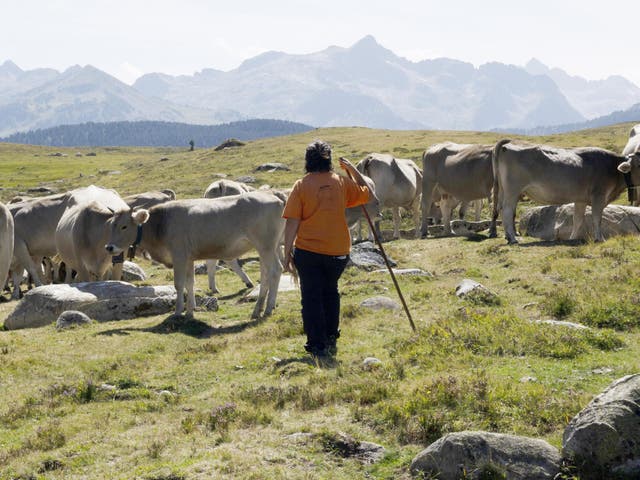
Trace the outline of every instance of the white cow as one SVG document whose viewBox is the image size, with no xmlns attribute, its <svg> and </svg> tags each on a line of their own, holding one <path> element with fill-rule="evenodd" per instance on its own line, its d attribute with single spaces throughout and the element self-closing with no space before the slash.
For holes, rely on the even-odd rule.
<svg viewBox="0 0 640 480">
<path fill-rule="evenodd" d="M 371 153 L 355 166 L 361 173 L 371 178 L 375 185 L 375 189 L 381 208 L 391 208 L 394 226 L 393 239 L 400 238 L 400 207 L 412 211 L 416 228 L 416 236 L 419 236 L 420 204 L 422 189 L 422 173 L 414 161 L 407 159 L 397 159 L 387 154 Z M 376 223 L 376 229 L 379 224 L 379 219 Z"/>
<path fill-rule="evenodd" d="M 108 239 L 110 231 L 105 222 L 112 218 L 114 211 L 130 211 L 130 207 L 115 191 L 93 186 L 77 189 L 70 192 L 70 205 L 58 222 L 55 233 L 55 245 L 61 260 L 65 262 L 67 274 L 67 282 L 71 281 L 71 270 L 75 270 L 78 274 L 75 280 L 80 281 L 94 281 L 104 279 L 112 261 L 112 256 L 105 251 L 104 246 Z M 112 279 L 120 279 L 122 270 L 122 264 L 113 265 Z"/>
<path fill-rule="evenodd" d="M 225 179 L 221 179 L 213 182 L 207 188 L 204 194 L 204 198 L 217 198 L 235 195 L 240 195 L 256 189 L 243 183 Z M 207 259 L 206 261 L 209 287 L 212 293 L 220 293 L 216 285 L 215 276 L 219 259 Z M 228 264 L 232 271 L 238 275 L 247 288 L 253 288 L 254 284 L 245 272 L 243 271 L 238 258 L 228 261 Z"/>
<path fill-rule="evenodd" d="M 422 221 L 421 229 L 422 237 L 427 235 L 428 220 L 432 205 L 436 199 L 443 195 L 447 195 L 444 206 L 441 199 L 442 220 L 446 235 L 451 233 L 450 221 L 452 205 L 458 202 L 469 202 L 489 197 L 491 193 L 493 184 L 492 155 L 492 145 L 457 144 L 449 142 L 434 145 L 425 151 L 423 155 Z M 490 234 L 495 237 L 495 226 L 492 226 Z"/>
<path fill-rule="evenodd" d="M 193 199 L 168 202 L 145 210 L 116 212 L 111 221 L 111 235 L 104 249 L 111 255 L 121 253 L 134 241 L 138 224 L 142 226 L 142 238 L 140 246 L 148 251 L 153 259 L 174 268 L 174 283 L 177 293 L 176 314 L 181 314 L 184 309 L 183 293 L 186 287 L 187 295 L 186 314 L 192 316 L 195 306 L 194 279 L 194 261 L 212 258 L 230 260 L 237 258 L 254 248 L 259 252 L 261 276 L 259 296 L 251 317 L 258 318 L 266 301 L 264 316 L 270 315 L 275 306 L 282 266 L 278 253 L 279 243 L 284 231 L 285 222 L 282 218 L 285 202 L 280 196 L 270 192 L 255 191 L 240 195 L 210 199 Z"/>
<path fill-rule="evenodd" d="M 71 199 L 68 194 L 64 193 L 25 200 L 8 206 L 14 220 L 14 250 L 11 268 L 14 287 L 12 296 L 15 300 L 20 298 L 20 285 L 25 268 L 37 287 L 43 284 L 41 260 L 45 257 L 54 257 L 57 252 L 55 241 L 55 234 L 58 223 L 64 212 L 68 206 Z"/>
<path fill-rule="evenodd" d="M 631 129 L 627 143 L 622 152 L 622 155 L 626 157 L 640 151 L 640 124 L 637 124 Z M 634 190 L 632 198 L 633 198 L 633 205 L 636 206 L 640 205 L 640 200 L 638 197 L 638 190 L 636 185 L 636 190 Z"/>
<path fill-rule="evenodd" d="M 176 196 L 172 190 L 167 189 L 160 191 L 150 191 L 138 194 L 134 194 L 122 198 L 132 209 L 143 208 L 147 209 L 158 204 L 177 199 Z"/>
<path fill-rule="evenodd" d="M 515 208 L 521 193 L 525 193 L 533 200 L 539 203 L 551 205 L 574 203 L 574 215 L 571 239 L 578 239 L 583 224 L 586 206 L 591 204 L 594 236 L 596 241 L 604 241 L 601 226 L 601 219 L 604 208 L 621 194 L 627 186 L 623 174 L 628 173 L 632 184 L 640 186 L 640 151 L 626 158 L 609 151 L 593 147 L 567 149 L 548 146 L 518 143 L 502 140 L 495 145 L 493 157 L 493 170 L 495 174 L 493 216 L 497 218 L 499 206 L 501 203 L 503 223 L 506 237 L 509 243 L 517 243 L 515 228 Z"/>
<path fill-rule="evenodd" d="M 8 274 L 12 259 L 14 246 L 14 222 L 10 210 L 2 203 L 0 203 L 0 294 L 2 291 L 6 283 Z"/>
</svg>

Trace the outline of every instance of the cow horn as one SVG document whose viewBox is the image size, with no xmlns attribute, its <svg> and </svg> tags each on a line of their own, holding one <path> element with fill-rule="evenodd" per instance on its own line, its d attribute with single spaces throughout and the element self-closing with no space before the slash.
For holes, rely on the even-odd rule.
<svg viewBox="0 0 640 480">
<path fill-rule="evenodd" d="M 115 214 L 115 210 L 112 208 L 107 206 L 107 209 L 113 214 Z"/>
</svg>

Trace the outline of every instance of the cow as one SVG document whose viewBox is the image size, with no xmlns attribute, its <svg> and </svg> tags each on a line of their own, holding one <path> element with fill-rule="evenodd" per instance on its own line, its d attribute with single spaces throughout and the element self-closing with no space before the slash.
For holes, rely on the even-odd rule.
<svg viewBox="0 0 640 480">
<path fill-rule="evenodd" d="M 71 199 L 67 193 L 62 193 L 27 200 L 8 205 L 14 221 L 14 247 L 11 268 L 14 287 L 12 295 L 13 299 L 20 299 L 20 285 L 25 268 L 37 287 L 43 284 L 41 260 L 45 257 L 54 257 L 57 252 L 55 241 L 56 228 L 61 217 L 68 206 Z"/>
<path fill-rule="evenodd" d="M 490 197 L 493 185 L 492 154 L 492 146 L 488 145 L 460 144 L 446 142 L 434 145 L 425 151 L 422 158 L 423 170 L 422 193 L 422 211 L 421 236 L 426 237 L 429 224 L 428 220 L 432 205 L 438 196 L 446 194 L 445 205 L 441 204 L 444 230 L 446 234 L 452 234 L 450 223 L 451 212 L 452 208 L 451 203 L 468 202 Z M 490 236 L 495 236 L 495 225 L 491 225 Z"/>
<path fill-rule="evenodd" d="M 419 236 L 420 199 L 422 191 L 422 173 L 414 161 L 407 159 L 397 159 L 387 154 L 371 153 L 356 165 L 359 172 L 371 178 L 375 186 L 376 195 L 379 200 L 381 208 L 391 208 L 392 212 L 394 225 L 393 238 L 397 240 L 400 236 L 400 207 L 413 212 L 413 216 L 416 228 L 416 237 Z M 379 228 L 379 219 L 376 223 L 376 228 Z"/>
<path fill-rule="evenodd" d="M 240 195 L 256 189 L 243 183 L 230 180 L 223 179 L 212 182 L 207 188 L 204 193 L 204 198 L 217 198 L 235 195 Z M 219 259 L 206 259 L 207 270 L 209 287 L 212 293 L 220 293 L 216 285 L 215 276 Z M 242 269 L 238 258 L 228 261 L 228 264 L 232 271 L 238 275 L 247 288 L 253 288 L 253 282 Z"/>
<path fill-rule="evenodd" d="M 493 219 L 497 219 L 499 206 L 502 206 L 502 215 L 506 238 L 509 244 L 517 243 L 515 228 L 515 208 L 522 192 L 538 203 L 556 205 L 574 202 L 573 228 L 570 239 L 578 239 L 583 224 L 586 206 L 591 204 L 594 238 L 598 242 L 604 240 L 601 228 L 601 219 L 604 208 L 621 194 L 627 186 L 624 174 L 628 174 L 631 185 L 640 185 L 640 152 L 624 157 L 609 151 L 595 147 L 575 148 L 567 148 L 511 142 L 510 140 L 502 140 L 495 145 L 492 160 L 495 174 L 493 198 Z"/>
<path fill-rule="evenodd" d="M 167 189 L 160 191 L 150 191 L 138 194 L 130 195 L 122 198 L 131 209 L 144 208 L 148 209 L 155 205 L 176 199 L 176 194 L 171 190 Z"/>
<path fill-rule="evenodd" d="M 67 282 L 72 281 L 71 274 L 72 269 L 78 273 L 74 281 L 95 281 L 104 279 L 112 262 L 112 257 L 105 252 L 104 245 L 108 239 L 110 232 L 105 222 L 112 217 L 114 211 L 129 211 L 130 207 L 115 191 L 91 185 L 91 186 L 70 191 L 70 205 L 61 217 L 55 231 L 55 244 L 60 259 L 66 264 Z M 114 264 L 111 278 L 120 279 L 122 270 L 122 264 Z"/>
<path fill-rule="evenodd" d="M 360 222 L 364 214 L 361 206 L 346 208 L 345 213 L 347 224 L 349 226 L 352 239 L 361 240 L 361 227 Z M 364 206 L 369 217 L 369 219 L 377 219 L 380 215 L 380 202 L 375 192 L 375 185 L 372 179 L 365 175 L 362 175 L 369 189 L 369 201 Z M 369 227 L 370 236 L 369 240 L 371 240 L 372 233 Z"/>
<path fill-rule="evenodd" d="M 111 234 L 104 248 L 111 255 L 120 253 L 133 243 L 137 233 L 137 227 L 141 226 L 141 237 L 140 246 L 149 252 L 151 257 L 174 270 L 174 283 L 177 293 L 176 314 L 181 315 L 185 309 L 183 294 L 186 286 L 187 295 L 186 314 L 192 317 L 195 306 L 194 279 L 194 261 L 214 258 L 228 260 L 235 259 L 254 248 L 258 251 L 260 259 L 261 280 L 258 298 L 251 318 L 258 318 L 264 305 L 264 316 L 270 315 L 275 306 L 282 265 L 278 253 L 279 243 L 284 231 L 285 222 L 282 216 L 285 202 L 282 196 L 269 192 L 255 191 L 244 194 L 214 199 L 193 199 L 172 201 L 146 209 L 120 211 L 115 213 L 110 221 Z"/>
<path fill-rule="evenodd" d="M 640 124 L 636 124 L 631 130 L 629 134 L 629 138 L 621 154 L 626 157 L 640 151 Z M 632 200 L 633 205 L 636 206 L 640 205 L 640 199 L 638 199 L 637 190 L 634 190 L 632 195 L 630 195 L 630 200 Z"/>
<path fill-rule="evenodd" d="M 222 179 L 213 182 L 205 189 L 204 198 L 217 198 L 227 196 L 243 194 L 244 193 L 255 190 L 254 188 L 241 182 L 226 179 Z"/>
<path fill-rule="evenodd" d="M 12 260 L 14 245 L 14 222 L 10 210 L 4 204 L 0 202 L 0 294 L 2 291 L 6 283 L 8 274 Z"/>
</svg>

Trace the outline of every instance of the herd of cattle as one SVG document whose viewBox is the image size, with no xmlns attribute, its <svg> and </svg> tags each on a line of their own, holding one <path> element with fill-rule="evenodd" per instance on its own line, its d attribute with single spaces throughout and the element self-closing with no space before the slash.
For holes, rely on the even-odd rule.
<svg viewBox="0 0 640 480">
<path fill-rule="evenodd" d="M 281 245 L 284 226 L 282 215 L 287 192 L 272 190 L 258 190 L 231 180 L 218 180 L 207 188 L 203 198 L 177 200 L 171 190 L 149 192 L 122 198 L 115 191 L 93 186 L 76 189 L 65 193 L 30 199 L 20 198 L 14 203 L 0 204 L 0 286 L 13 282 L 12 298 L 20 299 L 20 285 L 26 269 L 36 286 L 53 281 L 90 281 L 121 278 L 123 253 L 136 248 L 173 270 L 176 292 L 186 292 L 186 313 L 191 316 L 195 307 L 194 260 L 207 260 L 210 290 L 216 293 L 215 272 L 218 259 L 226 260 L 247 286 L 253 286 L 236 259 L 252 249 L 258 252 L 260 260 L 260 290 L 252 316 L 269 315 L 274 308 L 282 268 Z M 626 189 L 640 184 L 640 124 L 633 127 L 622 155 L 594 147 L 568 149 L 503 140 L 493 145 L 462 145 L 449 142 L 435 145 L 424 152 L 421 169 L 411 160 L 373 153 L 356 165 L 375 193 L 366 208 L 373 217 L 382 208 L 392 208 L 395 239 L 399 237 L 400 207 L 413 213 L 416 237 L 426 237 L 431 221 L 442 221 L 446 233 L 451 233 L 449 222 L 454 208 L 476 202 L 477 221 L 482 199 L 492 198 L 491 236 L 496 236 L 496 222 L 500 210 L 507 242 L 516 243 L 515 208 L 522 193 L 541 204 L 575 203 L 572 239 L 580 236 L 587 204 L 591 206 L 595 240 L 602 241 L 601 220 L 603 209 Z M 346 210 L 350 226 L 359 220 L 361 208 Z M 180 314 L 185 310 L 184 296 L 178 294 L 175 313 Z M 65 273 L 61 275 L 55 265 L 65 265 Z"/>
</svg>

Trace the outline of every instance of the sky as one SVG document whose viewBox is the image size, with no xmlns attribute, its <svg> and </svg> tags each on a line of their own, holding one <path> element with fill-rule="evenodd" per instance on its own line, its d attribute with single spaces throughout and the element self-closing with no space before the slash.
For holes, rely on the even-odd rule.
<svg viewBox="0 0 640 480">
<path fill-rule="evenodd" d="M 505 0 L 236 0 L 230 1 L 178 0 L 3 0 L 0 6 L 0 64 L 9 59 L 25 70 L 46 67 L 62 70 L 74 65 L 92 65 L 130 84 L 145 73 L 160 72 L 172 75 L 192 74 L 208 67 L 226 71 L 237 67 L 245 60 L 263 52 L 272 50 L 295 54 L 318 52 L 332 45 L 348 47 L 367 35 L 373 35 L 380 45 L 412 61 L 446 57 L 469 62 L 477 66 L 490 61 L 521 65 L 534 57 L 551 67 L 556 67 L 591 80 L 603 79 L 614 74 L 621 75 L 640 86 L 640 62 L 637 57 L 639 29 L 637 0 L 539 0 L 533 1 Z"/>
</svg>

